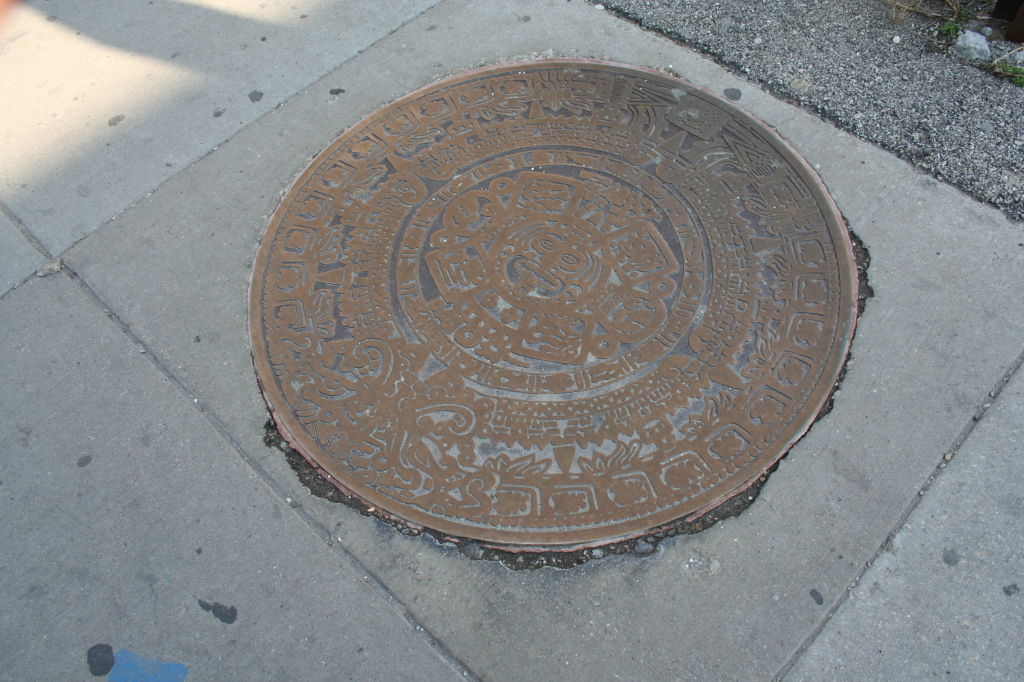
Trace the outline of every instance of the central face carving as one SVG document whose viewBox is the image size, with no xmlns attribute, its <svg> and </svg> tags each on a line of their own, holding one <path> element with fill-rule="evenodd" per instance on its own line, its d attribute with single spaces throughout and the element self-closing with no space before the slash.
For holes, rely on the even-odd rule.
<svg viewBox="0 0 1024 682">
<path fill-rule="evenodd" d="M 428 304 L 442 330 L 458 325 L 452 336 L 459 345 L 496 364 L 531 367 L 531 359 L 577 366 L 614 356 L 623 343 L 636 343 L 656 332 L 665 320 L 681 266 L 652 222 L 660 217 L 641 196 L 608 197 L 608 193 L 629 194 L 630 190 L 594 174 L 585 174 L 579 179 L 527 170 L 514 179 L 501 177 L 492 181 L 487 189 L 466 192 L 453 201 L 443 216 L 443 227 L 432 235 L 427 263 L 439 296 Z"/>
</svg>

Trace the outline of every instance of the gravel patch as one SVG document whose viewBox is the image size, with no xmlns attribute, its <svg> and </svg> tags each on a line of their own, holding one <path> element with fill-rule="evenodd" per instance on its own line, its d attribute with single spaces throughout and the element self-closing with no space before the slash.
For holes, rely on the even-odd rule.
<svg viewBox="0 0 1024 682">
<path fill-rule="evenodd" d="M 890 151 L 937 178 L 957 186 L 979 200 L 998 206 L 1011 220 L 1024 221 L 1024 88 L 998 77 L 955 55 L 949 48 L 955 42 L 939 32 L 942 21 L 913 15 L 897 23 L 883 0 L 849 0 L 840 4 L 832 0 L 601 0 L 607 10 L 701 52 L 768 89 L 777 96 L 812 110 L 841 128 Z M 1019 45 L 1001 40 L 1003 22 L 974 21 L 965 26 L 981 37 L 986 24 L 997 28 L 986 39 L 995 60 Z M 976 6 L 976 17 L 985 10 Z"/>
</svg>

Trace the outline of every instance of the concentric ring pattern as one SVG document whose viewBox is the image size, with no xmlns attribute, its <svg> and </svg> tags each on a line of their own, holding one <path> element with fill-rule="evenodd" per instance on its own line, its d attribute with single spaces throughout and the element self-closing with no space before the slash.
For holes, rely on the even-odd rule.
<svg viewBox="0 0 1024 682">
<path fill-rule="evenodd" d="M 691 85 L 656 72 L 601 62 L 544 60 L 478 69 L 432 84 L 384 108 L 341 135 L 299 178 L 271 222 L 255 262 L 250 305 L 252 344 L 260 383 L 283 432 L 301 452 L 340 486 L 404 520 L 449 534 L 504 545 L 563 548 L 627 537 L 711 509 L 749 485 L 779 458 L 809 426 L 837 378 L 854 326 L 856 275 L 850 242 L 837 210 L 813 171 L 772 131 L 735 107 Z"/>
</svg>

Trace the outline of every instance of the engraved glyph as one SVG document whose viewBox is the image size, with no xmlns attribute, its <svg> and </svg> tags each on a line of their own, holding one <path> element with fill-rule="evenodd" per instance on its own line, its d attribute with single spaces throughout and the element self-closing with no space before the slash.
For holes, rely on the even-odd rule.
<svg viewBox="0 0 1024 682">
<path fill-rule="evenodd" d="M 653 72 L 588 61 L 539 61 L 476 70 L 433 84 L 368 117 L 323 151 L 284 199 L 259 250 L 250 296 L 254 356 L 264 393 L 283 428 L 304 455 L 347 489 L 398 516 L 441 531 L 499 544 L 566 546 L 628 536 L 708 509 L 735 494 L 772 464 L 809 425 L 837 374 L 852 332 L 854 279 L 848 238 L 836 210 L 813 173 L 779 138 L 744 113 L 691 85 Z"/>
</svg>

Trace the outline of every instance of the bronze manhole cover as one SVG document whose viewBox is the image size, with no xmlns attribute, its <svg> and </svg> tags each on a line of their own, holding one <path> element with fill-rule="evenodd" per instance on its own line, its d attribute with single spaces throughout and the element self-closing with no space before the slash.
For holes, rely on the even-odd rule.
<svg viewBox="0 0 1024 682">
<path fill-rule="evenodd" d="M 430 85 L 373 114 L 338 138 L 301 176 L 279 208 L 258 253 L 251 292 L 251 332 L 257 370 L 272 411 L 292 444 L 341 486 L 401 519 L 446 533 L 506 545 L 564 547 L 618 539 L 709 510 L 742 490 L 772 465 L 809 426 L 837 377 L 854 327 L 856 275 L 850 243 L 837 210 L 814 173 L 781 139 L 744 112 L 698 88 L 652 71 L 591 61 L 535 61 L 479 69 Z"/>
</svg>

